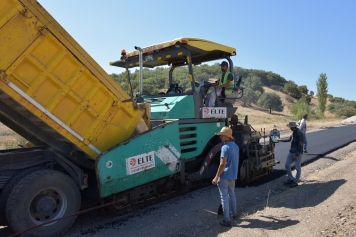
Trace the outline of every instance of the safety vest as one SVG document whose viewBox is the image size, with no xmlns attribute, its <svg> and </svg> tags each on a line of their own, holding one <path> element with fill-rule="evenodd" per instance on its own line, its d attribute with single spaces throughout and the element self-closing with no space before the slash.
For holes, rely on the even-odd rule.
<svg viewBox="0 0 356 237">
<path fill-rule="evenodd" d="M 231 72 L 229 71 L 227 71 L 224 76 L 223 80 L 221 80 L 222 78 L 222 73 L 219 77 L 219 85 L 221 85 L 225 84 L 228 79 L 228 77 Z M 234 80 L 233 80 L 229 83 L 231 84 L 227 86 L 226 89 L 231 88 L 231 90 L 234 86 Z"/>
</svg>

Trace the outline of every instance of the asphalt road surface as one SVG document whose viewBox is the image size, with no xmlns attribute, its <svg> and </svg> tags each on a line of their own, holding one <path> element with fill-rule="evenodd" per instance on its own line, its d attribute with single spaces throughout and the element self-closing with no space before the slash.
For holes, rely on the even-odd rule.
<svg viewBox="0 0 356 237">
<path fill-rule="evenodd" d="M 356 141 L 356 124 L 352 125 L 348 125 L 337 127 L 332 127 L 328 129 L 311 132 L 306 134 L 308 144 L 307 147 L 308 154 L 304 154 L 302 158 L 302 163 L 306 163 L 311 161 L 317 158 L 325 156 L 325 154 L 340 148 L 352 142 Z M 283 170 L 290 146 L 290 142 L 281 142 L 277 143 L 275 147 L 276 159 L 280 161 L 280 164 L 278 164 L 273 168 L 276 170 Z"/>
<path fill-rule="evenodd" d="M 317 130 L 312 131 L 307 133 L 307 141 L 308 143 L 307 148 L 308 154 L 303 154 L 302 159 L 302 166 L 318 158 L 323 159 L 329 159 L 326 154 L 345 146 L 352 142 L 356 141 L 356 124 L 351 124 L 349 125 L 345 125 L 338 127 L 331 127 L 327 129 Z M 260 185 L 280 177 L 281 176 L 286 174 L 284 165 L 290 148 L 290 142 L 280 142 L 276 143 L 275 150 L 275 158 L 281 162 L 274 167 L 273 174 L 270 176 L 257 181 L 253 183 L 254 187 Z M 281 138 L 289 137 L 281 135 Z"/>
</svg>

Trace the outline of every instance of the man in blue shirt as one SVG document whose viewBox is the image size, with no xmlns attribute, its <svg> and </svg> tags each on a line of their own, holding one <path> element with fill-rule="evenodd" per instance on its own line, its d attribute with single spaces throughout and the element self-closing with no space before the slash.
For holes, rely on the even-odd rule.
<svg viewBox="0 0 356 237">
<path fill-rule="evenodd" d="M 288 142 L 292 141 L 291 143 L 291 147 L 286 161 L 285 166 L 288 175 L 288 179 L 285 183 L 286 185 L 290 185 L 290 187 L 294 187 L 298 186 L 298 184 L 301 174 L 301 160 L 303 152 L 304 135 L 303 134 L 297 127 L 297 126 L 296 122 L 292 121 L 287 124 L 287 128 L 288 126 L 293 132 L 291 136 L 287 139 L 281 139 L 277 138 L 277 140 L 284 142 Z M 291 168 L 292 167 L 290 167 L 293 162 L 295 163 L 295 168 L 297 172 L 295 179 L 292 175 Z"/>
<path fill-rule="evenodd" d="M 233 219 L 237 218 L 236 200 L 235 191 L 235 181 L 237 178 L 238 173 L 239 155 L 239 148 L 234 141 L 234 137 L 232 135 L 232 129 L 228 127 L 223 127 L 220 132 L 216 134 L 220 137 L 221 141 L 225 143 L 224 144 L 221 149 L 221 155 L 220 164 L 217 171 L 216 175 L 212 181 L 212 185 L 218 185 L 219 190 L 221 198 L 221 202 L 224 214 L 223 221 L 219 223 L 223 226 L 231 227 L 230 210 L 231 210 L 232 217 Z"/>
</svg>

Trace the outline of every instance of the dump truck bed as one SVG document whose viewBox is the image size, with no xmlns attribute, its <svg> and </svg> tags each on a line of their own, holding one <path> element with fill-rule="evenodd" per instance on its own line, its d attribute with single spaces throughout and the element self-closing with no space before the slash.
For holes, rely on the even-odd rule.
<svg viewBox="0 0 356 237">
<path fill-rule="evenodd" d="M 1 0 L 0 5 L 0 121 L 36 145 L 49 145 L 66 154 L 75 154 L 75 151 L 81 151 L 93 159 L 112 146 L 129 138 L 141 120 L 141 111 L 136 108 L 129 95 L 119 87 L 116 83 L 55 20 L 37 1 L 25 0 Z"/>
</svg>

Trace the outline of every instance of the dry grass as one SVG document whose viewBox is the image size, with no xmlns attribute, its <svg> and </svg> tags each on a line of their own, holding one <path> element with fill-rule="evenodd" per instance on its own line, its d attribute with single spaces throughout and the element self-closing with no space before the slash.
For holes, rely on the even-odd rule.
<svg viewBox="0 0 356 237">
<path fill-rule="evenodd" d="M 0 122 L 0 136 L 2 137 L 11 136 L 13 135 L 13 131 Z"/>
<path fill-rule="evenodd" d="M 4 149 L 17 148 L 19 147 L 19 144 L 24 145 L 26 141 L 25 139 L 7 127 L 1 123 L 0 124 L 0 149 Z"/>
<path fill-rule="evenodd" d="M 244 107 L 242 102 L 237 101 L 234 105 L 238 107 L 237 114 L 239 116 L 239 120 L 243 119 L 245 115 L 248 115 L 248 123 L 252 125 L 258 132 L 264 129 L 267 131 L 271 130 L 275 123 L 280 131 L 289 131 L 289 128 L 285 127 L 287 123 L 292 120 L 292 115 L 289 110 L 290 106 L 297 101 L 297 100 L 288 95 L 276 90 L 266 87 L 264 87 L 265 92 L 272 92 L 277 94 L 281 98 L 284 108 L 282 112 L 273 111 L 270 115 L 269 110 L 258 108 L 255 104 L 250 107 Z M 309 116 L 308 125 L 308 129 L 315 129 L 333 126 L 339 124 L 341 120 L 328 112 L 324 112 L 325 118 L 323 119 L 316 120 L 311 116 Z M 316 109 L 318 103 L 316 97 L 313 97 L 311 101 L 310 105 L 312 109 Z M 329 100 L 327 104 L 330 104 Z"/>
</svg>

